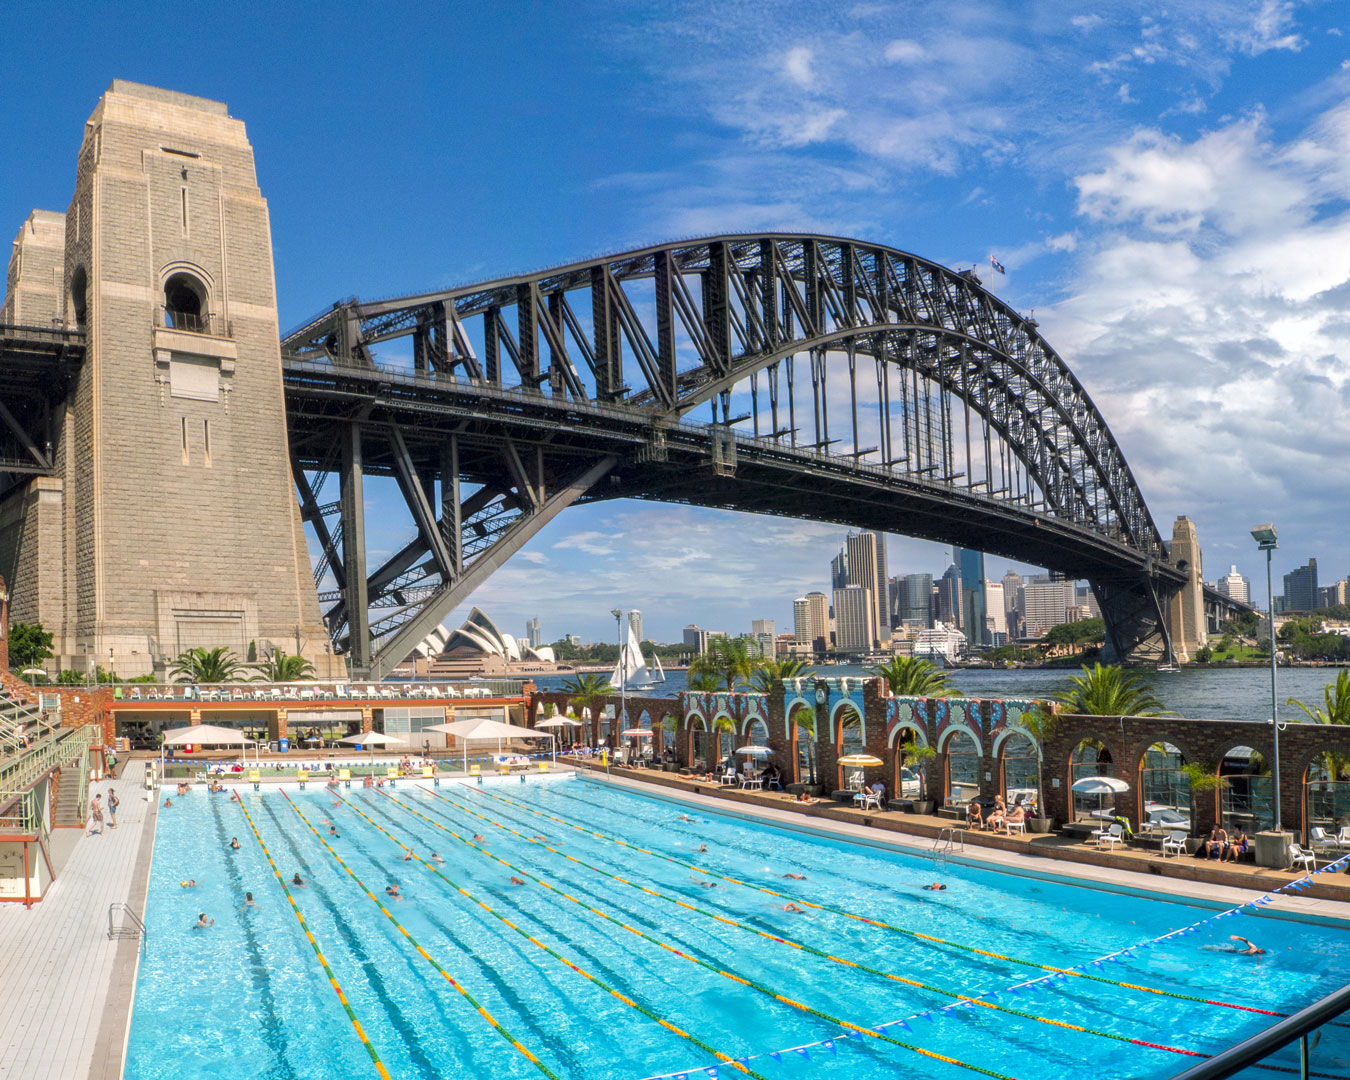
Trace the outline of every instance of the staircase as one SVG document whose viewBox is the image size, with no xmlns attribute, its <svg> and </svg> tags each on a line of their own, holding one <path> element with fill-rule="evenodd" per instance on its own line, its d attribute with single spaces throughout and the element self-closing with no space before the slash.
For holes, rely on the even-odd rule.
<svg viewBox="0 0 1350 1080">
<path fill-rule="evenodd" d="M 37 739 L 41 725 L 41 707 L 35 704 L 27 704 L 6 687 L 0 687 L 0 756 L 20 752 L 31 742 Z"/>
<path fill-rule="evenodd" d="M 83 828 L 85 824 L 81 803 L 81 786 L 85 781 L 84 772 L 79 761 L 75 761 L 61 769 L 53 812 L 52 823 L 54 827 Z"/>
</svg>

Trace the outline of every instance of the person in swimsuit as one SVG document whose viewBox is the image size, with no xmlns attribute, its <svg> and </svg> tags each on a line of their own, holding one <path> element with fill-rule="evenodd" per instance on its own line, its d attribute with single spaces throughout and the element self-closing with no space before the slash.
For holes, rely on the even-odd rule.
<svg viewBox="0 0 1350 1080">
<path fill-rule="evenodd" d="M 204 929 L 214 925 L 214 919 L 209 919 L 205 913 L 200 913 L 197 921 L 194 925 L 193 929 Z"/>
<path fill-rule="evenodd" d="M 1266 954 L 1267 950 L 1256 946 L 1248 939 L 1239 935 L 1230 935 L 1230 942 L 1241 942 L 1244 947 L 1239 948 L 1235 945 L 1225 943 L 1204 945 L 1200 946 L 1200 950 L 1226 953 L 1234 955 L 1252 956 Z"/>
<path fill-rule="evenodd" d="M 926 891 L 945 891 L 948 887 L 944 884 L 939 882 L 934 882 L 921 887 Z"/>
<path fill-rule="evenodd" d="M 240 850 L 241 845 L 237 837 L 233 837 L 229 845 L 232 850 Z"/>
</svg>

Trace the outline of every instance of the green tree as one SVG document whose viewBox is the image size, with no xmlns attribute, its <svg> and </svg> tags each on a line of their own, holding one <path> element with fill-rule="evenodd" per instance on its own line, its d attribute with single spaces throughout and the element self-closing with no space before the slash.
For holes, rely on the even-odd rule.
<svg viewBox="0 0 1350 1080">
<path fill-rule="evenodd" d="M 593 717 L 597 715 L 600 705 L 606 697 L 618 692 L 609 682 L 607 676 L 595 673 L 579 673 L 560 687 L 568 696 L 573 706 L 579 710 L 590 709 Z"/>
<path fill-rule="evenodd" d="M 58 674 L 56 678 L 56 684 L 66 686 L 74 686 L 85 685 L 89 680 L 87 673 L 78 671 L 73 669 L 63 669 Z"/>
<path fill-rule="evenodd" d="M 214 649 L 196 648 L 184 651 L 176 657 L 170 669 L 170 673 L 178 682 L 194 682 L 217 683 L 233 681 L 239 677 L 242 669 L 241 661 L 226 647 L 222 646 Z"/>
<path fill-rule="evenodd" d="M 687 688 L 691 691 L 700 692 L 716 692 L 723 689 L 723 682 L 721 676 L 716 671 L 699 670 L 691 665 L 686 677 Z"/>
<path fill-rule="evenodd" d="M 1340 725 L 1350 725 L 1350 672 L 1342 670 L 1338 675 L 1335 683 L 1328 683 L 1324 688 L 1324 708 L 1311 707 L 1300 700 L 1290 697 L 1285 704 L 1297 705 L 1314 723 Z"/>
<path fill-rule="evenodd" d="M 1207 664 L 1213 659 L 1213 650 L 1210 646 L 1206 645 L 1200 648 L 1196 655 L 1197 662 Z"/>
<path fill-rule="evenodd" d="M 256 640 L 250 640 L 247 650 L 246 657 L 246 662 L 250 664 L 255 664 L 258 660 L 258 653 Z"/>
<path fill-rule="evenodd" d="M 706 651 L 692 662 L 689 669 L 691 675 L 711 674 L 725 684 L 724 689 L 729 692 L 734 690 L 737 681 L 747 681 L 752 677 L 758 663 L 758 643 L 745 636 L 734 638 L 718 636 L 710 639 Z"/>
<path fill-rule="evenodd" d="M 949 685 L 947 673 L 923 658 L 896 656 L 885 664 L 868 669 L 868 674 L 885 679 L 892 696 L 929 697 L 940 698 L 963 696 L 961 691 Z"/>
<path fill-rule="evenodd" d="M 37 665 L 52 656 L 51 648 L 53 641 L 53 635 L 45 631 L 41 623 L 27 623 L 19 622 L 10 624 L 8 635 L 8 647 L 11 666 L 20 670 Z"/>
<path fill-rule="evenodd" d="M 761 693 L 770 693 L 776 684 L 802 675 L 806 671 L 807 665 L 803 660 L 792 658 L 781 658 L 779 659 L 762 659 L 756 667 L 751 684 L 751 690 Z"/>
<path fill-rule="evenodd" d="M 792 714 L 791 719 L 792 723 L 798 731 L 807 733 L 809 737 L 805 741 L 807 756 L 807 776 L 803 782 L 813 785 L 817 783 L 816 764 L 816 713 L 814 707 L 806 704 L 797 708 Z M 796 732 L 794 732 L 794 743 L 792 752 L 796 755 Z"/>
<path fill-rule="evenodd" d="M 314 668 L 312 663 L 300 655 L 289 655 L 282 649 L 277 649 L 265 660 L 256 664 L 257 673 L 252 681 L 283 682 L 297 681 L 314 675 Z"/>
<path fill-rule="evenodd" d="M 1163 709 L 1162 704 L 1147 688 L 1139 685 L 1139 676 L 1126 671 L 1117 665 L 1103 665 L 1099 663 L 1092 668 L 1082 667 L 1082 676 L 1070 676 L 1069 681 L 1074 688 L 1056 699 L 1066 712 L 1087 715 L 1130 716 L 1154 716 L 1175 715 Z"/>
</svg>

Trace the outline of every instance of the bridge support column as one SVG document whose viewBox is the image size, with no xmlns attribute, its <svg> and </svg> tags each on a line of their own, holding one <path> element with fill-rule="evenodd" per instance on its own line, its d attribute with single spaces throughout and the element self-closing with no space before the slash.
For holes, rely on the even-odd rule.
<svg viewBox="0 0 1350 1080">
<path fill-rule="evenodd" d="M 349 645 L 348 663 L 353 675 L 366 672 L 370 665 L 370 645 L 365 537 L 364 532 L 363 463 L 362 433 L 359 422 L 353 422 L 342 445 L 341 499 L 343 564 L 346 579 L 345 604 L 349 630 Z"/>
<path fill-rule="evenodd" d="M 1182 516 L 1176 519 L 1169 551 L 1169 558 L 1173 565 L 1187 574 L 1187 581 L 1171 598 L 1167 607 L 1166 616 L 1176 662 L 1188 662 L 1207 641 L 1203 590 L 1202 555 L 1194 524 L 1188 517 Z"/>
</svg>

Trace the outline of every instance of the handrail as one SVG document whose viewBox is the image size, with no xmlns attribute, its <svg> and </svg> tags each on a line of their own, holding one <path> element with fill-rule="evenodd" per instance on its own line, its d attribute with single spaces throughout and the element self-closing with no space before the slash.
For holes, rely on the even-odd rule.
<svg viewBox="0 0 1350 1080">
<path fill-rule="evenodd" d="M 964 852 L 964 830 L 954 827 L 944 827 L 935 838 L 932 847 L 934 851 L 951 852 L 958 845 Z"/>
<path fill-rule="evenodd" d="M 148 931 L 143 921 L 129 905 L 124 902 L 115 901 L 109 904 L 108 913 L 108 936 L 110 940 L 122 936 L 130 934 L 141 938 L 143 950 L 148 946 Z M 130 918 L 132 926 L 115 926 L 113 921 L 115 912 L 120 911 Z"/>
<path fill-rule="evenodd" d="M 1308 1033 L 1350 1010 L 1350 983 L 1268 1028 L 1175 1076 L 1171 1080 L 1220 1080 L 1234 1075 L 1298 1039 L 1305 1040 L 1301 1061 L 1300 1077 L 1309 1077 L 1309 1069 L 1306 1039 Z"/>
</svg>

